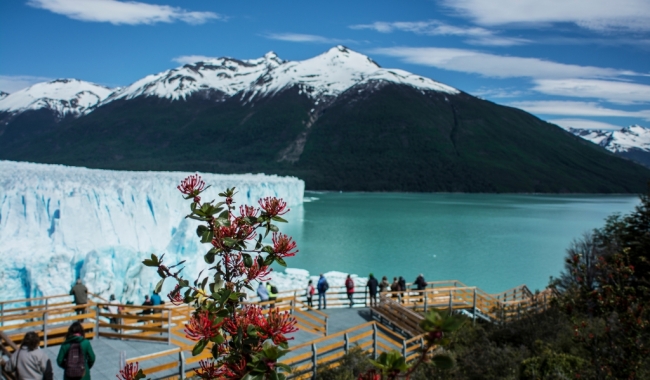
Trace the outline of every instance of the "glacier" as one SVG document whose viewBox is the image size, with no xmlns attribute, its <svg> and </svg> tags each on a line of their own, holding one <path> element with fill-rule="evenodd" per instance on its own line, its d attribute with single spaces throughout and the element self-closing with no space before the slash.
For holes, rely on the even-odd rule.
<svg viewBox="0 0 650 380">
<path fill-rule="evenodd" d="M 195 233 L 197 222 L 183 217 L 189 213 L 189 202 L 183 199 L 176 187 L 183 178 L 195 173 L 114 171 L 8 161 L 0 161 L 0 283 L 2 287 L 0 300 L 6 300 L 62 294 L 67 294 L 76 278 L 81 278 L 91 292 L 106 298 L 114 293 L 121 302 L 141 303 L 145 294 L 150 294 L 159 278 L 154 269 L 145 267 L 140 263 L 152 253 L 165 255 L 165 262 L 171 264 L 189 258 L 184 273 L 188 279 L 195 277 L 205 266 L 202 256 L 209 247 L 201 244 Z M 262 174 L 224 175 L 199 173 L 210 187 L 202 196 L 204 200 L 216 199 L 221 191 L 228 187 L 236 187 L 238 192 L 234 199 L 237 204 L 257 205 L 257 199 L 268 196 L 283 198 L 290 207 L 302 210 L 304 182 L 296 178 Z M 174 284 L 169 280 L 163 289 L 163 294 L 167 293 Z"/>
</svg>

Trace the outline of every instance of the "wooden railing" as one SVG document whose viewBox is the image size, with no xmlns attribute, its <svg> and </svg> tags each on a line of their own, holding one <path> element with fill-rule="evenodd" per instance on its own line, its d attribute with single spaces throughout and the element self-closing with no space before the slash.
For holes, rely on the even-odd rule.
<svg viewBox="0 0 650 380">
<path fill-rule="evenodd" d="M 351 348 L 356 347 L 375 358 L 381 353 L 394 350 L 402 352 L 405 358 L 410 361 L 418 357 L 417 350 L 423 347 L 424 342 L 421 335 L 409 340 L 374 321 L 371 321 L 337 333 L 295 346 L 290 347 L 291 352 L 297 353 L 282 361 L 286 364 L 292 366 L 293 370 L 289 377 L 301 379 L 315 377 L 319 366 L 336 366 L 342 356 L 348 353 Z"/>
</svg>

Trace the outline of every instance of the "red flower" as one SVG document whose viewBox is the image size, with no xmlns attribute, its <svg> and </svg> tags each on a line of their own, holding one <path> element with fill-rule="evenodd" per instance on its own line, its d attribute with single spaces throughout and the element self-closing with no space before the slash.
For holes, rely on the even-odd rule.
<svg viewBox="0 0 650 380">
<path fill-rule="evenodd" d="M 376 372 L 376 370 L 374 369 L 372 369 L 370 370 L 364 374 L 360 374 L 358 378 L 358 380 L 381 380 L 381 374 Z"/>
<path fill-rule="evenodd" d="M 273 233 L 272 241 L 274 245 L 273 249 L 276 255 L 281 258 L 294 256 L 299 250 L 291 251 L 297 247 L 295 241 L 292 241 L 292 238 L 288 236 L 281 233 Z"/>
<path fill-rule="evenodd" d="M 180 294 L 181 287 L 177 284 L 176 286 L 167 296 L 172 304 L 176 305 L 176 306 L 180 305 L 185 302 L 184 301 L 184 297 Z"/>
<path fill-rule="evenodd" d="M 200 377 L 206 379 L 210 379 L 232 378 L 236 375 L 230 371 L 226 366 L 222 365 L 218 367 L 215 364 L 213 360 L 202 360 L 199 362 L 200 368 L 196 370 L 196 374 Z"/>
<path fill-rule="evenodd" d="M 268 216 L 272 217 L 286 214 L 291 209 L 286 209 L 286 202 L 280 199 L 273 197 L 267 197 L 259 200 L 258 202 L 263 210 L 265 211 Z"/>
<path fill-rule="evenodd" d="M 272 339 L 276 345 L 287 342 L 289 340 L 295 338 L 286 338 L 285 335 L 299 330 L 295 326 L 297 322 L 294 317 L 287 313 L 281 313 L 274 308 L 270 310 L 267 316 L 267 322 L 265 326 L 261 326 L 262 330 L 265 334 L 267 339 Z"/>
<path fill-rule="evenodd" d="M 199 194 L 205 188 L 205 183 L 198 174 L 197 174 L 186 177 L 177 188 L 182 193 L 187 195 L 187 198 L 195 197 L 194 201 L 199 203 L 200 199 Z"/>
<path fill-rule="evenodd" d="M 117 378 L 123 380 L 134 380 L 139 371 L 139 364 L 140 363 L 137 362 L 133 363 L 127 363 L 124 368 L 119 371 L 119 375 L 116 375 Z"/>
<path fill-rule="evenodd" d="M 187 338 L 195 341 L 202 340 L 208 340 L 215 336 L 219 335 L 219 329 L 223 323 L 215 324 L 212 320 L 209 311 L 205 311 L 195 312 L 192 317 L 186 325 L 185 330 Z"/>
<path fill-rule="evenodd" d="M 258 260 L 254 260 L 252 266 L 248 270 L 247 275 L 247 279 L 249 282 L 254 280 L 263 281 L 269 281 L 270 279 L 269 275 L 272 269 L 265 265 L 260 267 L 257 261 Z"/>
<path fill-rule="evenodd" d="M 259 212 L 259 209 L 252 207 L 254 206 L 243 205 L 241 206 L 240 207 L 240 211 L 241 217 L 257 217 L 257 213 Z"/>
<path fill-rule="evenodd" d="M 231 335 L 236 335 L 238 332 L 238 328 L 241 327 L 245 336 L 247 334 L 247 329 L 249 325 L 257 326 L 258 327 L 265 326 L 267 322 L 263 315 L 260 307 L 253 305 L 246 305 L 241 309 L 233 317 L 229 317 L 224 320 L 223 329 Z"/>
</svg>

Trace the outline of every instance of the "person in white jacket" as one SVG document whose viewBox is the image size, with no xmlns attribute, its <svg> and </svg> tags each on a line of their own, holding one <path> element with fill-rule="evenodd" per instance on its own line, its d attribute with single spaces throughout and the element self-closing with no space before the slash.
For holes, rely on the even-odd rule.
<svg viewBox="0 0 650 380">
<path fill-rule="evenodd" d="M 34 332 L 27 332 L 19 349 L 14 352 L 9 360 L 5 365 L 5 371 L 10 373 L 15 371 L 17 380 L 51 380 L 53 377 L 51 362 L 44 350 L 39 349 L 40 340 L 39 336 Z"/>
</svg>

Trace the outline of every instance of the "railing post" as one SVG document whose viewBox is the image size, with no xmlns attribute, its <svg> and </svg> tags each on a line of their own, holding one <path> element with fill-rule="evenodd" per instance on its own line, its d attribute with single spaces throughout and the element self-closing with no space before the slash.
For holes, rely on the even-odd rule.
<svg viewBox="0 0 650 380">
<path fill-rule="evenodd" d="M 48 310 L 49 302 L 48 303 L 49 299 L 50 298 L 46 298 L 45 301 L 45 308 L 46 312 Z"/>
<path fill-rule="evenodd" d="M 348 354 L 349 350 L 349 337 L 347 331 L 344 335 L 344 343 L 345 341 L 344 348 L 345 354 Z"/>
<path fill-rule="evenodd" d="M 315 379 L 317 375 L 317 352 L 315 343 L 312 343 L 312 373 L 313 379 Z"/>
<path fill-rule="evenodd" d="M 168 339 L 168 345 L 172 345 L 171 340 L 172 336 L 171 331 L 172 321 L 172 317 L 171 310 L 168 309 L 167 311 L 168 323 L 167 329 Z"/>
<path fill-rule="evenodd" d="M 328 317 L 326 317 L 325 320 L 325 336 L 329 335 L 328 334 Z"/>
<path fill-rule="evenodd" d="M 95 316 L 94 339 L 98 339 L 99 337 L 99 327 L 100 319 L 99 314 L 100 314 L 98 306 L 95 306 Z"/>
<path fill-rule="evenodd" d="M 473 295 L 473 325 L 475 325 L 476 319 L 476 314 L 477 310 L 476 305 L 477 295 L 476 288 L 474 288 Z"/>
<path fill-rule="evenodd" d="M 449 290 L 449 312 L 451 315 L 453 308 L 452 310 L 453 304 L 453 297 L 452 290 Z"/>
<path fill-rule="evenodd" d="M 377 340 L 377 326 L 375 322 L 373 325 L 373 332 L 372 336 L 373 342 L 373 359 L 376 360 L 378 356 L 378 352 L 377 347 L 378 347 Z"/>
<path fill-rule="evenodd" d="M 407 352 L 406 339 L 404 339 L 402 343 L 403 343 L 402 352 L 402 356 L 404 357 L 405 361 L 407 361 L 407 357 L 406 356 Z"/>
<path fill-rule="evenodd" d="M 179 363 L 180 361 L 179 370 L 179 379 L 184 379 L 185 377 L 185 361 L 184 354 L 183 350 L 180 350 L 179 353 Z"/>
<path fill-rule="evenodd" d="M 428 312 L 427 311 L 428 295 L 428 293 L 426 291 L 423 293 L 424 297 L 424 313 Z"/>
<path fill-rule="evenodd" d="M 44 348 L 47 348 L 48 346 L 47 333 L 47 323 L 48 313 L 46 310 L 43 315 L 43 334 Z"/>
<path fill-rule="evenodd" d="M 4 303 L 0 303 L 0 327 L 2 327 L 4 323 Z"/>
<path fill-rule="evenodd" d="M 366 286 L 364 289 L 364 306 L 367 307 L 368 307 L 368 289 Z"/>
</svg>

